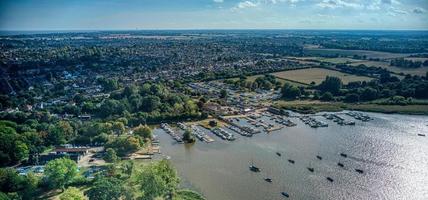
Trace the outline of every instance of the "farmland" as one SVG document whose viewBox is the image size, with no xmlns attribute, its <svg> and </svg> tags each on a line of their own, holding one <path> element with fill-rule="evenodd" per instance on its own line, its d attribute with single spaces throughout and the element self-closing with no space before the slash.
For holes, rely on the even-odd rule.
<svg viewBox="0 0 428 200">
<path fill-rule="evenodd" d="M 361 56 L 365 56 L 368 58 L 372 58 L 387 59 L 405 57 L 409 56 L 411 54 L 397 53 L 393 53 L 376 51 L 358 50 L 350 50 L 336 49 L 316 48 L 305 48 L 305 52 L 312 55 L 317 56 L 338 56 L 336 55 L 343 56 L 352 56 L 356 55 Z"/>
<path fill-rule="evenodd" d="M 346 84 L 350 82 L 357 81 L 370 81 L 372 78 L 362 76 L 358 76 L 344 73 L 337 71 L 319 68 L 309 68 L 311 69 L 306 69 L 286 71 L 278 72 L 272 74 L 280 79 L 285 79 L 304 83 L 309 84 L 313 81 L 317 84 L 321 83 L 325 78 L 327 76 L 333 76 L 338 77 Z"/>
</svg>

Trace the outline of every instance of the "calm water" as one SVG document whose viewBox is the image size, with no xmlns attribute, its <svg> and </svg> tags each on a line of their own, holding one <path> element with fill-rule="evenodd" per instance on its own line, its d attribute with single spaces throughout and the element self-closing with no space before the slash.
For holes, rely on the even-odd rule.
<svg viewBox="0 0 428 200">
<path fill-rule="evenodd" d="M 359 122 L 354 126 L 340 126 L 321 117 L 319 119 L 329 123 L 329 127 L 314 129 L 303 124 L 297 119 L 290 119 L 298 124 L 296 127 L 287 128 L 268 134 L 262 133 L 249 138 L 235 134 L 237 140 L 231 142 L 223 141 L 214 135 L 210 135 L 217 141 L 209 144 L 198 141 L 195 145 L 189 146 L 175 144 L 169 136 L 161 130 L 155 130 L 161 141 L 162 152 L 170 157 L 180 174 L 184 186 L 191 187 L 202 193 L 210 200 L 246 199 L 244 200 L 284 199 L 279 192 L 284 191 L 290 193 L 290 199 L 409 199 L 416 200 L 428 199 L 428 137 L 417 136 L 418 132 L 428 135 L 428 117 L 424 116 L 393 115 L 369 113 L 374 120 L 367 122 Z M 254 173 L 249 171 L 248 166 L 251 160 L 262 169 L 261 173 Z M 267 176 L 273 178 L 273 183 L 267 183 L 262 179 Z M 364 174 L 355 173 L 354 168 L 364 169 Z M 349 158 L 343 158 L 339 154 L 343 152 L 347 154 Z M 327 175 L 335 180 L 332 183 L 326 180 Z M 314 173 L 308 172 L 307 167 L 311 167 L 315 169 Z M 290 164 L 287 159 L 294 159 L 296 164 Z M 337 166 L 338 162 L 344 163 L 344 168 Z M 277 151 L 282 153 L 282 158 L 275 155 Z M 317 160 L 316 155 L 323 156 L 322 160 Z"/>
</svg>

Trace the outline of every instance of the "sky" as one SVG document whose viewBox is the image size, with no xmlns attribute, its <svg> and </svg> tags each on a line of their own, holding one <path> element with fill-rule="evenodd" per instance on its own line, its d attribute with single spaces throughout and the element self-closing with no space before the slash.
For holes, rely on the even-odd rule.
<svg viewBox="0 0 428 200">
<path fill-rule="evenodd" d="M 428 0 L 0 0 L 0 30 L 106 30 L 181 29 L 351 29 L 378 30 L 407 29 L 428 30 Z"/>
</svg>

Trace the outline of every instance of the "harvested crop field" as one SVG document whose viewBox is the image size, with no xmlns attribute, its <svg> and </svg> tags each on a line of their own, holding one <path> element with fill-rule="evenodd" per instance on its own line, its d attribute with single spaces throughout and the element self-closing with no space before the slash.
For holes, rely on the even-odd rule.
<svg viewBox="0 0 428 200">
<path fill-rule="evenodd" d="M 320 68 L 310 68 L 308 69 L 304 69 L 284 71 L 281 72 L 271 73 L 275 76 L 281 79 L 283 79 L 304 83 L 309 84 L 313 81 L 317 84 L 321 83 L 324 79 L 325 81 L 326 76 L 332 76 L 339 77 L 342 81 L 342 82 L 346 84 L 350 82 L 357 81 L 369 81 L 373 79 L 369 77 L 359 76 L 348 74 L 337 71 Z"/>
</svg>

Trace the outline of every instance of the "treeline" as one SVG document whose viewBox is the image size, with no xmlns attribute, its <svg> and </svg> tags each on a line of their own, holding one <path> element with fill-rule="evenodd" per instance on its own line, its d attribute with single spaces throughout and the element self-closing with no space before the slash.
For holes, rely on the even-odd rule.
<svg viewBox="0 0 428 200">
<path fill-rule="evenodd" d="M 421 61 L 417 61 L 407 60 L 403 58 L 395 58 L 397 59 L 393 59 L 390 61 L 390 65 L 393 66 L 404 68 L 418 68 L 422 66 L 428 66 L 428 60 L 427 60 L 422 63 Z"/>
<path fill-rule="evenodd" d="M 262 89 L 267 90 L 279 88 L 281 86 L 281 82 L 278 81 L 275 76 L 268 74 L 266 74 L 266 75 L 258 77 L 253 81 L 247 79 L 247 77 L 242 75 L 237 80 L 231 79 L 227 79 L 223 82 L 225 83 L 234 85 L 236 87 L 242 88 L 246 88 L 253 91 L 258 89 Z"/>
<path fill-rule="evenodd" d="M 403 79 L 401 80 L 394 76 L 391 76 L 390 73 L 384 73 L 379 78 L 368 82 L 364 81 L 351 82 L 345 85 L 340 78 L 336 77 L 327 76 L 325 80 L 317 86 L 313 86 L 308 89 L 314 89 L 314 91 L 309 93 L 308 90 L 287 84 L 284 85 L 282 89 L 282 95 L 285 99 L 308 98 L 315 100 L 332 101 L 341 101 L 353 103 L 358 102 L 371 101 L 379 99 L 388 99 L 382 103 L 402 105 L 412 103 L 412 99 L 428 99 L 428 72 L 425 77 L 408 75 Z"/>
<path fill-rule="evenodd" d="M 171 92 L 169 88 L 162 84 L 154 83 L 146 83 L 140 86 L 134 85 L 129 85 L 122 89 L 113 81 L 103 81 L 105 85 L 111 85 L 105 90 L 110 92 L 110 98 L 100 101 L 87 98 L 77 94 L 74 98 L 75 105 L 67 105 L 51 108 L 56 113 L 78 115 L 85 114 L 89 114 L 102 119 L 118 117 L 126 117 L 131 125 L 137 125 L 141 123 L 155 123 L 163 121 L 187 119 L 188 118 L 198 118 L 203 116 L 200 110 L 196 103 L 187 96 L 181 93 Z"/>
<path fill-rule="evenodd" d="M 84 178 L 82 170 L 78 170 L 77 164 L 72 160 L 65 158 L 59 158 L 46 163 L 43 176 L 39 176 L 32 173 L 25 175 L 19 175 L 15 169 L 9 168 L 0 168 L 0 199 L 4 200 L 27 199 L 43 199 L 47 198 L 45 193 L 51 191 L 61 192 L 56 197 L 61 200 L 109 200 L 132 199 L 150 200 L 157 199 L 172 199 L 205 200 L 203 196 L 191 190 L 183 190 L 179 189 L 180 180 L 175 170 L 169 161 L 163 160 L 143 165 L 138 164 L 132 161 L 128 161 L 107 165 L 100 168 L 99 172 L 94 173 L 95 179 Z M 81 190 L 82 186 L 85 190 Z"/>
</svg>

